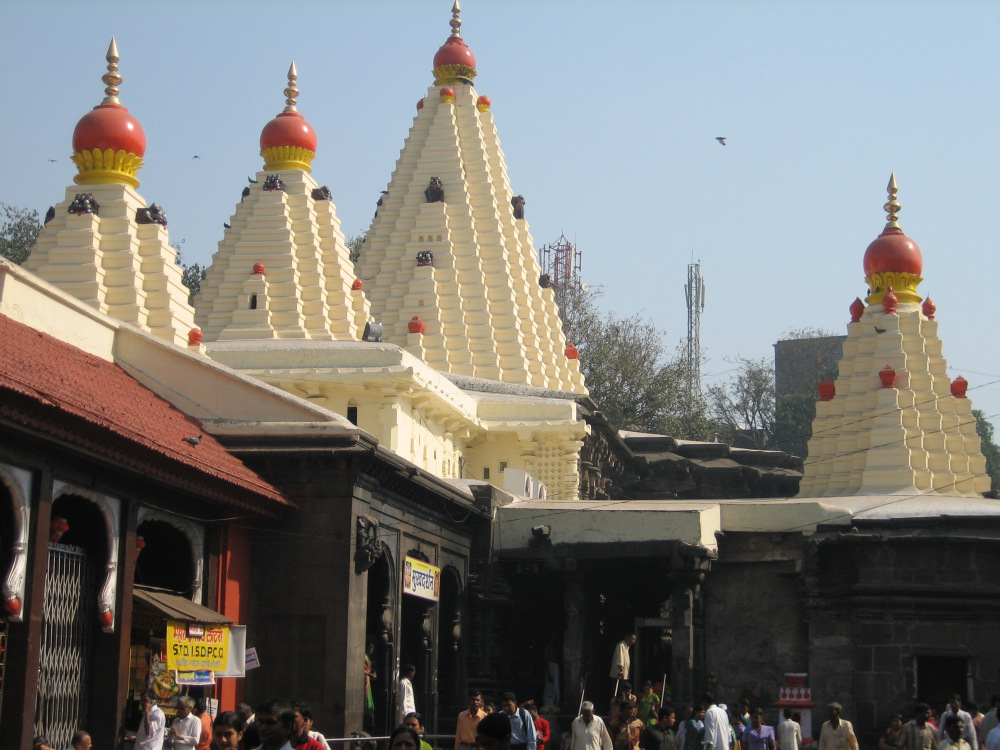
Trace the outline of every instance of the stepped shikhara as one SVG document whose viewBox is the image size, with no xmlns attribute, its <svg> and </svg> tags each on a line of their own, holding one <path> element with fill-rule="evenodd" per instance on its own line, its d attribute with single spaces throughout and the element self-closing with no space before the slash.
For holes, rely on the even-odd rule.
<svg viewBox="0 0 1000 750">
<path fill-rule="evenodd" d="M 442 372 L 581 393 L 587 393 L 577 359 L 567 345 L 552 290 L 543 279 L 522 206 L 511 188 L 488 97 L 478 96 L 471 83 L 476 73 L 475 57 L 460 35 L 459 7 L 456 1 L 451 22 L 452 34 L 434 57 L 434 84 L 417 106 L 418 111 L 393 174 L 361 250 L 358 275 L 365 281 L 373 318 L 383 324 L 385 341 L 395 343 Z"/>
<path fill-rule="evenodd" d="M 118 49 L 113 38 L 107 54 L 108 72 L 101 78 L 106 85 L 104 101 L 79 121 L 73 135 L 73 160 L 77 166 L 76 187 L 67 188 L 65 199 L 48 211 L 46 224 L 24 266 L 46 280 L 110 316 L 140 326 L 173 343 L 185 345 L 194 323 L 194 311 L 190 304 L 174 248 L 170 246 L 165 213 L 155 204 L 149 205 L 134 189 L 140 185 L 136 175 L 142 164 L 147 140 L 140 124 L 119 101 Z"/>
<path fill-rule="evenodd" d="M 197 317 L 206 341 L 269 339 L 359 340 L 368 318 L 368 304 L 356 279 L 329 188 L 319 186 L 309 174 L 317 146 L 315 131 L 297 110 L 296 68 L 293 62 L 289 70 L 285 109 L 265 126 L 259 139 L 264 166 L 244 192 L 216 252 L 197 301 Z"/>
<path fill-rule="evenodd" d="M 896 183 L 894 175 L 889 184 L 888 219 L 884 232 L 868 247 L 863 261 L 869 292 L 865 304 L 858 298 L 851 307 L 852 316 L 835 385 L 822 386 L 798 497 L 897 494 L 931 494 L 976 497 L 991 489 L 970 400 L 965 396 L 966 382 L 961 376 L 953 381 L 947 375 L 933 302 L 916 294 L 922 271 L 922 257 L 918 246 L 902 232 L 897 219 Z"/>
</svg>

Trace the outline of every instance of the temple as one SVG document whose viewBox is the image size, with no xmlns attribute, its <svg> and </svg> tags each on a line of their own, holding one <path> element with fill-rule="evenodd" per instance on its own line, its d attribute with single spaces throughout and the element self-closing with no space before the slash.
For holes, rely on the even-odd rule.
<svg viewBox="0 0 1000 750">
<path fill-rule="evenodd" d="M 211 694 L 224 710 L 274 694 L 302 698 L 328 736 L 386 732 L 394 725 L 399 666 L 414 664 L 416 702 L 431 733 L 449 733 L 471 687 L 534 698 L 553 721 L 569 726 L 585 676 L 604 676 L 615 643 L 635 631 L 633 683 L 661 682 L 676 705 L 711 687 L 727 699 L 796 709 L 810 728 L 814 706 L 839 700 L 864 742 L 875 741 L 887 716 L 918 699 L 941 704 L 952 691 L 979 697 L 1000 691 L 996 622 L 1000 607 L 1000 502 L 993 499 L 964 378 L 949 379 L 933 303 L 917 294 L 923 273 L 922 252 L 900 227 L 896 179 L 889 181 L 888 225 L 866 250 L 843 254 L 861 261 L 868 291 L 853 302 L 837 380 L 821 383 L 806 462 L 783 453 L 622 430 L 608 422 L 587 391 L 577 349 L 565 339 L 551 281 L 541 271 L 520 196 L 509 178 L 489 98 L 472 88 L 479 71 L 455 2 L 446 38 L 377 211 L 359 247 L 348 248 L 324 167 L 295 62 L 290 66 L 276 115 L 260 131 L 259 168 L 234 207 L 199 293 L 190 305 L 162 209 L 137 193 L 146 144 L 142 126 L 121 103 L 118 44 L 108 49 L 105 100 L 81 118 L 72 137 L 77 176 L 51 212 L 23 269 L 0 260 L 0 570 L 4 608 L 0 631 L 0 746 L 27 747 L 38 733 L 65 747 L 74 728 L 87 726 L 97 745 L 112 747 L 138 725 L 138 695 L 152 688 L 169 712 L 181 689 Z M 232 658 L 197 671 L 167 655 L 168 638 L 198 639 L 206 628 L 225 635 Z M 255 669 L 243 658 L 251 646 L 261 659 Z"/>
</svg>

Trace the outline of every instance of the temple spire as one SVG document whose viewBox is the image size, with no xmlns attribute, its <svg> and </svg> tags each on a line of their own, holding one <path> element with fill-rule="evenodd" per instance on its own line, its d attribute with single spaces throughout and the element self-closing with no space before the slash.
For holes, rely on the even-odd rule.
<svg viewBox="0 0 1000 750">
<path fill-rule="evenodd" d="M 452 29 L 451 37 L 460 37 L 460 30 L 462 23 L 460 19 L 460 15 L 461 9 L 460 10 L 459 0 L 455 0 L 452 10 L 452 18 L 449 23 Z"/>
<path fill-rule="evenodd" d="M 118 97 L 119 90 L 118 87 L 122 82 L 123 78 L 118 71 L 119 54 L 117 48 L 116 41 L 113 36 L 106 57 L 108 65 L 108 72 L 102 76 L 102 80 L 107 86 L 105 90 L 106 97 L 103 99 L 102 104 L 120 104 Z"/>
<path fill-rule="evenodd" d="M 885 227 L 886 230 L 891 229 L 901 229 L 898 219 L 898 213 L 901 209 L 901 205 L 897 199 L 897 195 L 898 189 L 894 172 L 891 175 L 887 188 L 888 196 L 889 200 L 885 203 L 883 208 L 887 213 L 887 217 L 888 221 Z"/>
<path fill-rule="evenodd" d="M 288 79 L 288 85 L 284 91 L 286 98 L 286 106 L 283 111 L 286 112 L 297 112 L 296 102 L 299 91 L 296 86 L 295 82 L 297 79 L 297 69 L 294 61 L 292 61 L 287 75 Z"/>
</svg>

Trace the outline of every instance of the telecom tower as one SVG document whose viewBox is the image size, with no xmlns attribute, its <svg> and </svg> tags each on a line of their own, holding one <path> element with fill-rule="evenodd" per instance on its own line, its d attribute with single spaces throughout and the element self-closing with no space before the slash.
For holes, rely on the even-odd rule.
<svg viewBox="0 0 1000 750">
<path fill-rule="evenodd" d="M 705 304 L 705 287 L 703 279 L 700 273 L 700 263 L 690 263 L 688 267 L 688 279 L 685 289 L 688 314 L 687 357 L 689 368 L 689 397 L 701 396 L 700 363 L 700 316 Z"/>
<path fill-rule="evenodd" d="M 578 287 L 582 286 L 581 276 L 582 262 L 582 255 L 572 243 L 563 234 L 556 241 L 545 246 L 540 249 L 540 262 L 543 272 L 549 276 L 552 286 L 558 288 L 564 285 L 569 285 Z"/>
</svg>

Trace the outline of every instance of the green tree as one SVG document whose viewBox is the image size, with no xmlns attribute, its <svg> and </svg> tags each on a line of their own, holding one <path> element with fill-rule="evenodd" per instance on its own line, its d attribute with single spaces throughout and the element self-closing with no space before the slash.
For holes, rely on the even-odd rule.
<svg viewBox="0 0 1000 750">
<path fill-rule="evenodd" d="M 719 426 L 721 435 L 726 442 L 738 447 L 764 448 L 770 445 L 774 431 L 775 405 L 774 366 L 768 358 L 754 359 L 738 357 L 731 361 L 736 367 L 733 375 L 723 384 L 710 387 L 707 396 L 712 414 Z"/>
<path fill-rule="evenodd" d="M 1000 491 L 1000 448 L 994 443 L 994 427 L 986 418 L 982 410 L 973 410 L 972 414 L 977 420 L 976 426 L 977 432 L 981 440 L 981 449 L 986 461 L 986 469 L 991 481 L 991 493 L 996 497 Z"/>
<path fill-rule="evenodd" d="M 689 370 L 686 359 L 680 349 L 669 357 L 665 345 L 664 332 L 638 314 L 625 317 L 603 311 L 596 306 L 602 291 L 572 286 L 556 288 L 555 295 L 567 340 L 575 345 L 580 353 L 580 363 L 591 397 L 612 424 L 620 429 L 644 431 L 690 439 L 706 439 L 712 434 L 712 426 L 706 416 L 703 400 L 688 398 L 686 384 Z"/>
<path fill-rule="evenodd" d="M 182 239 L 172 245 L 176 252 L 176 263 L 182 267 L 182 284 L 189 290 L 188 303 L 193 306 L 196 295 L 200 292 L 200 284 L 207 276 L 207 268 L 197 263 L 189 264 L 183 263 L 181 249 L 186 240 Z"/>
<path fill-rule="evenodd" d="M 28 257 L 43 226 L 39 218 L 38 212 L 20 208 L 4 203 L 0 203 L 0 216 L 3 222 L 0 226 L 0 255 L 18 265 L 22 264 Z"/>
<path fill-rule="evenodd" d="M 345 243 L 350 252 L 349 256 L 352 263 L 357 263 L 360 257 L 365 237 L 360 234 L 355 235 L 347 235 L 345 239 Z"/>
</svg>

